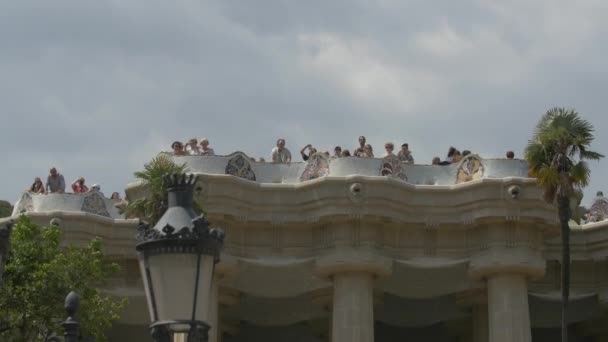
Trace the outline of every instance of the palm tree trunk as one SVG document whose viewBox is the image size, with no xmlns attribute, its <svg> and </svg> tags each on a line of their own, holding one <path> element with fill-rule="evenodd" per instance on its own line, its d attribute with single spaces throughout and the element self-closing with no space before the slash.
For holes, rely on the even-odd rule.
<svg viewBox="0 0 608 342">
<path fill-rule="evenodd" d="M 571 216 L 570 209 L 570 202 L 568 197 L 564 196 L 558 196 L 558 208 L 561 230 L 561 245 L 562 249 L 561 272 L 561 284 L 562 306 L 561 331 L 562 336 L 561 341 L 566 342 L 568 341 L 568 318 L 567 314 L 570 286 L 570 232 L 569 221 Z"/>
</svg>

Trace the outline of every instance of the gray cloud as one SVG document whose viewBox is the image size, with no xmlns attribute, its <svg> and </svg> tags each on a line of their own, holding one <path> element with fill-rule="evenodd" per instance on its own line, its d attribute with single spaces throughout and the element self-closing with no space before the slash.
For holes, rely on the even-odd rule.
<svg viewBox="0 0 608 342">
<path fill-rule="evenodd" d="M 14 201 L 35 176 L 45 176 L 50 165 L 57 165 L 70 181 L 83 174 L 89 181 L 101 183 L 106 193 L 123 189 L 135 170 L 174 140 L 208 136 L 219 154 L 239 150 L 266 158 L 277 137 L 286 137 L 292 151 L 309 142 L 327 150 L 338 144 L 352 149 L 361 133 L 366 135 L 379 153 L 385 141 L 409 142 L 418 162 L 429 162 L 434 155 L 443 156 L 450 144 L 493 158 L 512 148 L 520 156 L 534 124 L 550 106 L 576 107 L 598 130 L 595 149 L 608 153 L 607 120 L 602 107 L 608 68 L 604 62 L 608 26 L 602 16 L 608 5 L 598 1 L 551 1 L 495 3 L 472 0 L 460 2 L 390 1 L 257 1 L 106 1 L 7 1 L 0 4 L 0 96 L 3 122 L 0 138 L 8 165 L 0 171 L 0 177 L 7 180 L 0 190 L 0 197 Z M 606 161 L 593 164 L 593 181 L 586 193 L 586 202 L 597 189 L 605 188 Z"/>
</svg>

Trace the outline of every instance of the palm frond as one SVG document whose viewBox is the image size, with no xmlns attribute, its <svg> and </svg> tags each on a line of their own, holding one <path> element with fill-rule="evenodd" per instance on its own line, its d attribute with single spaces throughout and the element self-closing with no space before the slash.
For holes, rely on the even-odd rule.
<svg viewBox="0 0 608 342">
<path fill-rule="evenodd" d="M 166 210 L 167 200 L 167 191 L 164 179 L 166 175 L 186 173 L 190 171 L 185 164 L 176 164 L 170 156 L 160 154 L 144 165 L 144 170 L 133 173 L 135 177 L 142 182 L 142 186 L 147 187 L 147 196 L 132 202 L 127 205 L 125 212 L 128 217 L 137 217 L 150 223 L 153 224 L 163 215 Z"/>
<path fill-rule="evenodd" d="M 582 150 L 580 153 L 580 159 L 595 160 L 599 160 L 604 157 L 604 155 L 600 153 L 592 151 L 590 151 Z"/>
<path fill-rule="evenodd" d="M 573 165 L 570 169 L 570 180 L 573 186 L 580 188 L 586 187 L 589 184 L 590 180 L 591 171 L 588 165 L 585 161 L 580 161 Z"/>
<path fill-rule="evenodd" d="M 531 172 L 533 175 L 537 174 L 542 167 L 550 164 L 549 156 L 550 156 L 545 146 L 541 144 L 534 141 L 530 141 L 526 148 L 524 152 L 524 157 L 528 162 Z"/>
</svg>

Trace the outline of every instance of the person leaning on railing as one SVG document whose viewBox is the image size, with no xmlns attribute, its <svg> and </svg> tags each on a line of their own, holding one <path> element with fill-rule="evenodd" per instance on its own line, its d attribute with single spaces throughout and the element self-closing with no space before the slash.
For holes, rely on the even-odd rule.
<svg viewBox="0 0 608 342">
<path fill-rule="evenodd" d="M 56 168 L 52 167 L 50 171 L 48 178 L 47 176 L 46 189 L 45 193 L 64 193 L 66 186 L 64 176 L 58 172 Z"/>
<path fill-rule="evenodd" d="M 35 194 L 44 194 L 45 192 L 44 185 L 40 178 L 39 177 L 35 177 L 34 183 L 31 186 L 27 191 L 30 193 Z"/>
<path fill-rule="evenodd" d="M 84 177 L 80 177 L 74 181 L 71 186 L 74 193 L 85 193 L 89 191 L 89 188 L 85 185 L 85 181 Z"/>
<path fill-rule="evenodd" d="M 409 147 L 408 143 L 404 143 L 401 145 L 401 149 L 398 153 L 397 156 L 399 160 L 405 162 L 405 163 L 414 164 L 414 159 L 409 148 Z"/>
<path fill-rule="evenodd" d="M 273 163 L 281 163 L 286 164 L 291 163 L 291 159 L 292 159 L 290 151 L 285 147 L 286 143 L 285 139 L 281 138 L 280 137 L 277 141 L 276 146 L 272 149 L 271 154 L 271 159 Z"/>
</svg>

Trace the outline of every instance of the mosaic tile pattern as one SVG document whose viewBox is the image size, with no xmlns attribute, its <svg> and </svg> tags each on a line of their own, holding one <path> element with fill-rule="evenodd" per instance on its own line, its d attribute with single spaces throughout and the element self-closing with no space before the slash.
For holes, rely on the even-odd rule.
<svg viewBox="0 0 608 342">
<path fill-rule="evenodd" d="M 329 159 L 325 154 L 321 153 L 315 153 L 310 157 L 304 170 L 300 178 L 301 182 L 314 179 L 321 177 L 327 176 L 329 173 Z"/>
<path fill-rule="evenodd" d="M 382 165 L 380 171 L 380 175 L 385 176 L 389 176 L 400 179 L 404 181 L 408 180 L 407 176 L 403 167 L 403 164 L 396 155 L 389 155 L 384 157 L 382 161 Z"/>
<path fill-rule="evenodd" d="M 478 156 L 474 155 L 469 155 L 462 160 L 458 168 L 456 179 L 456 184 L 467 182 L 479 179 L 483 177 L 485 170 L 481 160 Z"/>
<path fill-rule="evenodd" d="M 602 221 L 608 219 L 608 198 L 604 197 L 602 193 L 598 193 L 598 196 L 594 199 L 587 215 L 587 222 L 597 222 Z"/>
<path fill-rule="evenodd" d="M 85 195 L 81 209 L 82 211 L 106 217 L 110 217 L 110 215 L 106 208 L 106 204 L 101 194 L 95 191 L 89 193 Z"/>
<path fill-rule="evenodd" d="M 231 175 L 251 181 L 256 181 L 256 176 L 251 167 L 251 164 L 248 157 L 242 153 L 238 152 L 230 159 L 225 169 L 225 174 Z"/>
</svg>

